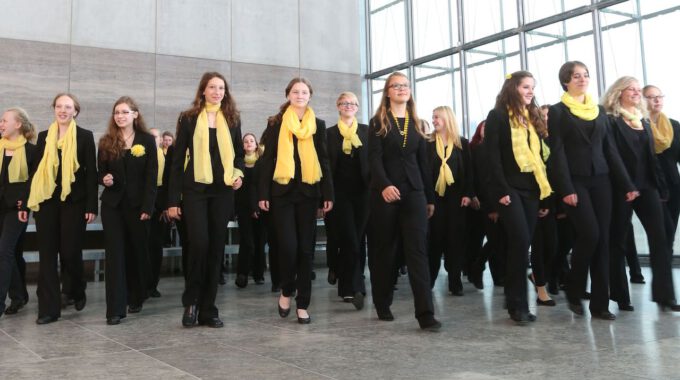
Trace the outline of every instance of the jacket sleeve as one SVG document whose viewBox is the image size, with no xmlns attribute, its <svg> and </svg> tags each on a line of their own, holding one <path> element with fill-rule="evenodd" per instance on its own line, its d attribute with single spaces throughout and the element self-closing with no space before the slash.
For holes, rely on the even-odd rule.
<svg viewBox="0 0 680 380">
<path fill-rule="evenodd" d="M 321 167 L 322 174 L 321 183 L 321 188 L 322 196 L 324 201 L 334 201 L 334 194 L 332 174 L 331 175 L 327 146 L 325 122 L 322 120 L 317 119 L 317 130 L 315 138 L 315 145 L 319 162 Z"/>
<path fill-rule="evenodd" d="M 463 191 L 464 189 L 464 196 L 471 198 L 476 197 L 475 187 L 474 189 L 475 178 L 476 174 L 474 170 L 474 166 L 472 163 L 472 159 L 468 140 L 464 138 L 461 138 L 462 152 L 461 151 L 462 161 L 462 165 L 465 175 L 464 182 L 465 180 Z"/>
<path fill-rule="evenodd" d="M 371 177 L 371 182 L 376 190 L 381 191 L 392 185 L 391 181 L 388 179 L 383 162 L 383 141 L 384 137 L 377 135 L 379 127 L 373 118 L 369 123 L 368 138 L 368 155 Z"/>
<path fill-rule="evenodd" d="M 489 187 L 490 202 L 495 203 L 505 196 L 510 194 L 510 188 L 505 177 L 501 155 L 500 136 L 500 129 L 507 125 L 501 119 L 497 111 L 491 110 L 487 116 L 485 128 L 485 140 L 489 171 L 488 183 Z"/>
<path fill-rule="evenodd" d="M 84 140 L 86 144 L 85 148 L 86 172 L 86 213 L 98 214 L 98 178 L 97 165 L 96 150 L 94 141 L 94 137 L 91 131 L 86 131 L 87 135 Z"/>
<path fill-rule="evenodd" d="M 179 207 L 181 199 L 182 188 L 184 173 L 184 162 L 190 139 L 190 133 L 186 116 L 180 115 L 177 122 L 177 134 L 173 149 L 172 160 L 169 174 L 168 189 L 168 207 Z"/>
<path fill-rule="evenodd" d="M 427 155 L 427 143 L 424 137 L 419 140 L 417 154 L 417 158 L 421 176 L 423 182 L 425 195 L 427 200 L 427 204 L 434 204 L 435 198 L 434 186 L 431 168 Z"/>
<path fill-rule="evenodd" d="M 230 128 L 230 130 L 234 152 L 235 153 L 234 160 L 234 167 L 239 169 L 243 171 L 245 167 L 245 163 L 244 158 L 245 154 L 243 149 L 242 130 L 240 120 L 234 128 Z"/>
<path fill-rule="evenodd" d="M 277 153 L 278 129 L 275 124 L 268 124 L 265 133 L 266 139 L 264 153 L 256 163 L 257 169 L 257 181 L 258 201 L 263 200 L 269 201 L 271 198 L 271 184 L 273 176 L 275 160 Z"/>
<path fill-rule="evenodd" d="M 153 214 L 157 191 L 158 163 L 157 153 L 155 141 L 151 135 L 147 135 L 144 143 L 147 156 L 144 172 L 144 191 L 141 212 L 149 215 Z"/>
<path fill-rule="evenodd" d="M 616 145 L 613 133 L 613 129 L 616 123 L 615 118 L 609 117 L 607 125 L 607 130 L 604 139 L 604 152 L 609 168 L 610 173 L 614 181 L 614 185 L 621 189 L 626 193 L 636 190 L 635 186 L 630 178 Z M 600 112 L 604 112 L 601 107 Z"/>
<path fill-rule="evenodd" d="M 572 182 L 570 171 L 565 151 L 563 140 L 563 134 L 565 126 L 562 120 L 562 114 L 558 108 L 559 104 L 550 106 L 548 116 L 548 126 L 549 134 L 548 143 L 551 152 L 548 166 L 549 180 L 554 187 L 556 192 L 560 198 L 575 193 L 575 188 Z"/>
</svg>

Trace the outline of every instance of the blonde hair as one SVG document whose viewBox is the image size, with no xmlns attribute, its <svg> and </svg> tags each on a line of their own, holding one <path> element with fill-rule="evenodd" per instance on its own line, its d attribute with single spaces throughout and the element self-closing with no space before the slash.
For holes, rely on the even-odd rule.
<svg viewBox="0 0 680 380">
<path fill-rule="evenodd" d="M 27 112 L 23 108 L 15 106 L 9 108 L 4 112 L 12 112 L 15 116 L 15 120 L 21 124 L 20 133 L 24 136 L 27 141 L 31 141 L 35 138 L 36 134 L 34 124 L 30 120 Z"/>
<path fill-rule="evenodd" d="M 608 89 L 605 94 L 601 103 L 607 114 L 613 115 L 615 117 L 619 117 L 620 115 L 619 109 L 622 108 L 620 101 L 620 98 L 623 91 L 635 82 L 640 83 L 637 79 L 631 76 L 623 76 L 615 81 Z M 645 118 L 647 115 L 647 111 L 641 100 L 636 106 L 636 107 Z M 641 90 L 641 96 L 643 93 Z"/>
<path fill-rule="evenodd" d="M 438 113 L 440 117 L 444 122 L 444 128 L 446 129 L 448 136 L 453 142 L 454 146 L 459 149 L 462 149 L 462 146 L 459 128 L 458 124 L 455 118 L 455 115 L 452 109 L 448 106 L 439 106 L 434 109 L 432 113 Z M 436 132 L 436 130 L 433 134 L 433 137 Z"/>
<path fill-rule="evenodd" d="M 400 72 L 393 72 L 386 79 L 379 106 L 374 116 L 378 121 L 380 128 L 377 135 L 384 137 L 388 133 L 391 128 L 391 124 L 388 116 L 388 112 L 390 109 L 390 101 L 388 97 L 388 93 L 391 80 L 395 77 L 399 76 L 408 79 L 406 75 Z M 426 138 L 422 130 L 421 120 L 418 118 L 414 101 L 411 95 L 406 106 L 407 111 L 415 124 L 417 132 Z"/>
</svg>

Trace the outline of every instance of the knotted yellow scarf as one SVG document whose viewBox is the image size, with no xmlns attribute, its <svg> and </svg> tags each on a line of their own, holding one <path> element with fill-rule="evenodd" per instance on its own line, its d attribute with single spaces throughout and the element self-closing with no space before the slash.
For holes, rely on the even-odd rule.
<svg viewBox="0 0 680 380">
<path fill-rule="evenodd" d="M 158 171 L 157 180 L 157 185 L 158 187 L 162 186 L 163 182 L 163 174 L 165 166 L 165 155 L 162 148 L 157 148 Z"/>
<path fill-rule="evenodd" d="M 642 115 L 640 111 L 636 109 L 634 114 L 633 114 L 622 108 L 618 108 L 618 112 L 622 117 L 630 122 L 634 128 L 639 129 L 643 129 L 641 120 L 642 119 Z"/>
<path fill-rule="evenodd" d="M 589 94 L 585 94 L 585 102 L 583 103 L 577 101 L 566 92 L 562 95 L 561 100 L 569 109 L 572 114 L 583 120 L 590 121 L 595 119 L 599 114 L 599 108 L 596 102 L 594 102 L 592 98 Z"/>
<path fill-rule="evenodd" d="M 249 153 L 245 154 L 245 159 L 244 157 L 245 164 L 249 167 L 251 167 L 255 164 L 258 159 L 258 155 L 254 152 L 253 153 Z"/>
<path fill-rule="evenodd" d="M 8 167 L 8 179 L 10 183 L 24 182 L 28 180 L 28 170 L 25 146 L 27 141 L 23 135 L 19 135 L 13 142 L 5 138 L 0 139 L 0 170 L 2 169 L 5 152 L 5 150 L 13 150 L 14 153 Z"/>
<path fill-rule="evenodd" d="M 353 147 L 357 148 L 363 146 L 357 134 L 358 124 L 356 118 L 354 118 L 351 126 L 347 126 L 342 119 L 338 119 L 338 128 L 340 133 L 344 138 L 342 146 L 342 149 L 345 154 L 351 154 L 352 148 Z"/>
<path fill-rule="evenodd" d="M 536 181 L 539 186 L 540 192 L 540 199 L 544 199 L 552 193 L 552 189 L 547 178 L 546 169 L 541 152 L 542 143 L 532 124 L 529 119 L 528 110 L 524 109 L 523 118 L 526 123 L 526 127 L 509 110 L 509 119 L 511 127 L 511 137 L 514 156 L 517 164 L 521 172 L 533 172 Z M 526 142 L 528 137 L 529 143 Z"/>
<path fill-rule="evenodd" d="M 447 146 L 445 147 L 442 139 L 439 134 L 436 134 L 435 142 L 436 148 L 436 152 L 441 161 L 439 175 L 436 182 L 435 189 L 439 196 L 443 197 L 445 193 L 447 184 L 448 185 L 455 183 L 451 169 L 447 162 L 452 154 L 454 146 L 453 140 L 449 136 Z"/>
<path fill-rule="evenodd" d="M 314 144 L 313 136 L 316 131 L 316 127 L 315 114 L 311 107 L 308 106 L 301 122 L 297 114 L 290 105 L 282 116 L 282 122 L 278 138 L 278 144 L 277 161 L 273 176 L 273 180 L 280 184 L 285 185 L 289 183 L 291 179 L 295 177 L 295 164 L 294 157 L 293 134 L 298 138 L 297 145 L 300 160 L 303 183 L 313 184 L 321 180 L 322 174 L 320 165 Z"/>
<path fill-rule="evenodd" d="M 660 154 L 671 146 L 674 136 L 674 132 L 671 123 L 669 119 L 664 113 L 660 113 L 658 119 L 656 123 L 650 118 L 650 123 L 653 136 L 654 139 L 655 151 L 656 154 Z"/>
<path fill-rule="evenodd" d="M 44 201 L 51 198 L 56 186 L 57 171 L 59 167 L 60 161 L 58 155 L 58 149 L 61 148 L 61 191 L 60 200 L 64 201 L 71 191 L 71 185 L 75 180 L 75 173 L 80 167 L 77 157 L 76 122 L 72 120 L 66 132 L 62 138 L 58 140 L 59 128 L 55 121 L 50 126 L 46 137 L 44 153 L 32 180 L 30 194 L 27 205 L 33 211 L 39 211 L 39 205 Z"/>
<path fill-rule="evenodd" d="M 197 119 L 196 126 L 193 136 L 194 155 L 193 160 L 194 176 L 195 182 L 206 184 L 213 184 L 213 175 L 210 154 L 209 137 L 208 112 L 216 112 L 215 127 L 216 127 L 218 147 L 220 157 L 224 170 L 224 183 L 231 187 L 236 178 L 244 176 L 238 168 L 234 168 L 234 160 L 235 154 L 227 123 L 219 104 L 215 105 L 206 103 L 206 107 L 200 112 Z"/>
</svg>

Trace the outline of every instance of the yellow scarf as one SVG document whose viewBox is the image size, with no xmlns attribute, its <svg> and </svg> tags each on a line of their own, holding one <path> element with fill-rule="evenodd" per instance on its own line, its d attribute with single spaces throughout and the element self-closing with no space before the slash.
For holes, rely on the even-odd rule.
<svg viewBox="0 0 680 380">
<path fill-rule="evenodd" d="M 445 193 L 447 184 L 448 185 L 455 183 L 451 169 L 447 162 L 453 153 L 454 144 L 450 136 L 448 139 L 448 143 L 446 147 L 444 147 L 443 141 L 439 134 L 436 134 L 435 142 L 437 155 L 441 160 L 439 175 L 436 182 L 435 189 L 439 196 L 443 197 Z"/>
<path fill-rule="evenodd" d="M 643 129 L 641 120 L 642 119 L 642 115 L 640 111 L 636 109 L 634 114 L 631 113 L 624 109 L 619 107 L 618 112 L 622 117 L 630 122 L 634 128 L 639 129 Z"/>
<path fill-rule="evenodd" d="M 13 150 L 14 153 L 8 166 L 8 179 L 10 183 L 24 182 L 28 180 L 28 169 L 25 146 L 27 141 L 23 135 L 19 135 L 13 142 L 5 138 L 0 139 L 0 170 L 2 169 L 5 152 L 5 150 Z"/>
<path fill-rule="evenodd" d="M 540 189 L 540 199 L 544 199 L 552 193 L 552 189 L 547 178 L 546 169 L 541 152 L 542 143 L 532 124 L 529 119 L 528 110 L 524 109 L 523 118 L 526 123 L 526 127 L 509 110 L 509 119 L 511 127 L 511 137 L 514 156 L 517 164 L 521 172 L 533 172 L 536 181 Z M 528 137 L 529 143 L 526 142 Z"/>
<path fill-rule="evenodd" d="M 650 123 L 653 136 L 654 139 L 655 151 L 656 154 L 660 154 L 671 146 L 673 140 L 674 132 L 672 126 L 668 117 L 664 113 L 660 113 L 658 119 L 656 123 L 650 118 Z"/>
<path fill-rule="evenodd" d="M 64 201 L 71 191 L 71 185 L 75 180 L 75 173 L 80 167 L 77 157 L 76 125 L 75 120 L 72 120 L 66 132 L 62 138 L 58 140 L 59 128 L 55 121 L 50 126 L 46 137 L 44 154 L 32 180 L 30 194 L 27 205 L 32 211 L 39 211 L 39 204 L 46 200 L 50 199 L 56 187 L 56 178 L 60 160 L 57 156 L 59 147 L 61 150 L 61 191 L 60 200 Z"/>
<path fill-rule="evenodd" d="M 194 176 L 195 182 L 206 184 L 213 184 L 213 176 L 210 155 L 209 137 L 208 112 L 217 112 L 215 121 L 219 154 L 224 170 L 224 182 L 227 186 L 231 186 L 236 178 L 244 176 L 238 168 L 234 168 L 234 160 L 235 154 L 226 119 L 220 109 L 220 105 L 205 104 L 207 105 L 199 114 L 197 119 L 196 126 L 193 136 L 194 155 L 193 160 Z"/>
<path fill-rule="evenodd" d="M 157 186 L 159 187 L 163 185 L 163 174 L 165 166 L 165 155 L 162 148 L 157 148 L 158 171 L 157 180 Z"/>
<path fill-rule="evenodd" d="M 253 152 L 254 153 L 249 153 L 245 154 L 245 158 L 244 159 L 245 163 L 248 167 L 252 167 L 255 164 L 258 159 L 258 155 L 257 154 Z"/>
<path fill-rule="evenodd" d="M 297 145 L 300 160 L 303 183 L 313 184 L 321 180 L 322 174 L 320 165 L 314 144 L 313 136 L 316 131 L 316 127 L 315 114 L 311 107 L 308 106 L 301 122 L 296 113 L 290 105 L 282 116 L 282 122 L 278 138 L 278 147 L 276 167 L 274 171 L 273 180 L 280 184 L 285 185 L 289 183 L 291 179 L 295 177 L 295 164 L 294 157 L 293 134 L 298 138 Z"/>
<path fill-rule="evenodd" d="M 347 126 L 340 118 L 338 121 L 338 128 L 340 133 L 344 138 L 342 146 L 342 149 L 345 154 L 351 154 L 352 148 L 353 147 L 357 148 L 363 146 L 357 134 L 357 130 L 358 126 L 356 118 L 354 118 L 351 126 Z"/>
<path fill-rule="evenodd" d="M 592 98 L 589 94 L 585 94 L 585 103 L 578 102 L 566 92 L 561 96 L 561 101 L 569 108 L 570 112 L 579 118 L 583 120 L 590 121 L 595 119 L 599 114 L 599 108 L 596 102 L 594 102 Z"/>
</svg>

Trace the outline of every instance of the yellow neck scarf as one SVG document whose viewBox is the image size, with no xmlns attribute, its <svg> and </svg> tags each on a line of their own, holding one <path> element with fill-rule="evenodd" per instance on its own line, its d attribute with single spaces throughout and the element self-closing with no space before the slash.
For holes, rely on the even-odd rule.
<svg viewBox="0 0 680 380">
<path fill-rule="evenodd" d="M 216 128 L 219 154 L 224 170 L 224 182 L 227 186 L 231 186 L 236 178 L 243 176 L 242 172 L 238 169 L 234 167 L 234 160 L 235 154 L 226 119 L 220 109 L 220 105 L 213 105 L 206 102 L 206 107 L 199 113 L 193 137 L 194 156 L 193 158 L 194 178 L 196 182 L 206 184 L 213 184 L 213 176 L 210 155 L 209 137 L 208 112 L 216 112 L 215 124 Z"/>
<path fill-rule="evenodd" d="M 656 154 L 660 154 L 671 146 L 673 140 L 674 132 L 672 126 L 668 117 L 664 113 L 660 113 L 658 119 L 656 123 L 650 118 L 650 123 L 653 136 L 654 139 L 655 151 Z"/>
<path fill-rule="evenodd" d="M 163 185 L 163 174 L 165 166 L 165 155 L 162 148 L 157 148 L 158 171 L 157 180 L 157 186 L 159 187 Z"/>
<path fill-rule="evenodd" d="M 622 108 L 618 108 L 618 113 L 625 119 L 629 121 L 632 126 L 638 129 L 643 129 L 641 120 L 642 119 L 642 115 L 639 110 L 635 109 L 635 114 L 633 114 Z"/>
<path fill-rule="evenodd" d="M 300 160 L 302 175 L 302 183 L 313 184 L 321 180 L 322 174 L 320 165 L 314 144 L 313 136 L 316 131 L 316 123 L 314 111 L 308 106 L 301 122 L 297 114 L 290 105 L 282 116 L 282 122 L 278 138 L 278 148 L 276 166 L 274 171 L 273 180 L 280 184 L 284 185 L 289 183 L 291 179 L 295 177 L 295 164 L 294 157 L 293 134 L 298 138 L 297 147 Z"/>
<path fill-rule="evenodd" d="M 2 169 L 5 152 L 5 150 L 13 150 L 14 153 L 8 167 L 8 179 L 10 183 L 24 182 L 28 180 L 28 169 L 25 146 L 27 141 L 23 135 L 19 135 L 13 142 L 5 138 L 0 139 L 0 170 Z"/>
<path fill-rule="evenodd" d="M 436 182 L 435 189 L 439 196 L 443 197 L 445 193 L 447 184 L 448 185 L 455 183 L 451 169 L 447 162 L 453 153 L 454 143 L 449 135 L 447 146 L 445 147 L 442 139 L 437 133 L 436 135 L 435 142 L 437 155 L 441 160 L 439 175 Z"/>
<path fill-rule="evenodd" d="M 566 92 L 561 96 L 561 101 L 569 108 L 570 112 L 579 118 L 583 120 L 590 121 L 595 119 L 599 114 L 599 108 L 596 102 L 594 102 L 592 98 L 589 94 L 585 94 L 585 103 L 578 102 Z"/>
<path fill-rule="evenodd" d="M 44 153 L 32 181 L 31 186 L 30 195 L 27 204 L 30 209 L 34 211 L 39 211 L 39 204 L 48 199 L 50 199 L 56 187 L 56 178 L 60 160 L 57 156 L 59 147 L 61 150 L 61 191 L 60 200 L 64 201 L 71 191 L 71 185 L 75 180 L 75 172 L 80 168 L 77 156 L 76 123 L 74 119 L 72 120 L 66 132 L 62 138 L 58 140 L 59 128 L 55 121 L 50 126 L 46 137 Z"/>
<path fill-rule="evenodd" d="M 258 155 L 254 152 L 253 153 L 249 153 L 245 154 L 245 159 L 244 157 L 245 164 L 249 167 L 251 167 L 255 164 L 258 159 Z"/>
<path fill-rule="evenodd" d="M 536 181 L 539 186 L 540 192 L 540 199 L 544 199 L 552 193 L 552 189 L 547 178 L 546 169 L 541 152 L 542 143 L 532 124 L 529 119 L 528 110 L 524 109 L 523 116 L 526 126 L 519 121 L 520 120 L 509 111 L 509 117 L 511 128 L 511 137 L 514 156 L 517 164 L 521 172 L 533 172 Z"/>
<path fill-rule="evenodd" d="M 351 154 L 352 148 L 353 147 L 357 148 L 362 146 L 362 144 L 356 132 L 357 132 L 358 124 L 355 117 L 352 122 L 351 126 L 347 126 L 342 119 L 338 119 L 338 128 L 340 133 L 344 138 L 342 146 L 342 149 L 345 154 Z"/>
</svg>

